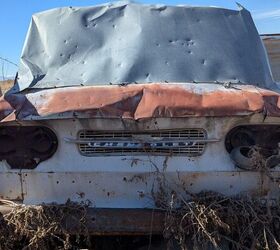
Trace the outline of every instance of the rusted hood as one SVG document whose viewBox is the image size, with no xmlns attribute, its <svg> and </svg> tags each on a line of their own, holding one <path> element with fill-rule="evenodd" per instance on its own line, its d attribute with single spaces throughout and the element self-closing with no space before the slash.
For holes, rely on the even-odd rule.
<svg viewBox="0 0 280 250">
<path fill-rule="evenodd" d="M 137 120 L 145 118 L 174 117 L 211 116 L 238 116 L 247 115 L 255 113 L 264 113 L 269 116 L 280 116 L 280 93 L 255 87 L 250 85 L 237 85 L 227 88 L 218 84 L 196 84 L 192 83 L 186 84 L 133 84 L 125 86 L 102 86 L 80 87 L 73 87 L 53 89 L 46 89 L 30 93 L 23 93 L 7 94 L 0 99 L 0 119 L 2 122 L 15 120 L 30 120 L 53 119 L 80 118 L 124 118 Z"/>
</svg>

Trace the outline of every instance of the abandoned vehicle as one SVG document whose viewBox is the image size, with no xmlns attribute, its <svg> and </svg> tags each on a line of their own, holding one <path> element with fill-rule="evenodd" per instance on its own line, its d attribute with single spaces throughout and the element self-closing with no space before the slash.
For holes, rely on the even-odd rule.
<svg viewBox="0 0 280 250">
<path fill-rule="evenodd" d="M 93 234 L 131 234 L 162 233 L 164 221 L 160 207 L 160 192 L 164 192 L 163 185 L 170 187 L 169 196 L 180 193 L 187 196 L 207 191 L 230 197 L 243 196 L 273 201 L 279 197 L 280 96 L 278 84 L 273 79 L 265 50 L 249 12 L 240 5 L 238 10 L 209 7 L 150 5 L 121 2 L 90 7 L 71 7 L 54 9 L 33 15 L 20 60 L 19 71 L 13 87 L 0 100 L 0 198 L 24 205 L 64 204 L 68 201 L 88 204 L 88 233 Z"/>
</svg>

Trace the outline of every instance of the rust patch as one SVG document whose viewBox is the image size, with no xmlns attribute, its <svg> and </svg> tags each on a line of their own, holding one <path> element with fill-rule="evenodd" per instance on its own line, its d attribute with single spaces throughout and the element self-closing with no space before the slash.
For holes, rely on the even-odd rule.
<svg viewBox="0 0 280 250">
<path fill-rule="evenodd" d="M 280 94 L 276 92 L 258 88 L 252 85 L 240 86 L 237 88 L 224 88 L 218 85 L 214 90 L 205 89 L 197 91 L 193 88 L 186 88 L 177 84 L 166 85 L 153 83 L 155 84 L 133 84 L 125 86 L 110 86 L 102 87 L 98 86 L 84 87 L 73 87 L 38 91 L 38 92 L 25 94 L 21 93 L 7 95 L 0 100 L 0 120 L 5 121 L 10 114 L 15 113 L 16 117 L 10 117 L 8 120 L 16 119 L 21 120 L 30 119 L 30 117 L 38 119 L 48 116 L 52 119 L 72 118 L 75 117 L 92 118 L 96 117 L 105 118 L 126 118 L 136 120 L 146 118 L 204 116 L 227 116 L 246 115 L 254 113 L 264 113 L 270 116 L 280 116 Z"/>
<path fill-rule="evenodd" d="M 5 100 L 4 97 L 0 97 L 0 121 L 3 122 L 7 121 L 14 120 L 16 119 L 15 115 L 13 115 L 14 108 L 10 105 L 10 103 Z"/>
<path fill-rule="evenodd" d="M 146 174 L 139 174 L 137 175 L 133 175 L 131 178 L 123 177 L 123 181 L 129 183 L 139 183 L 141 182 L 146 184 L 147 186 L 147 178 L 149 174 L 148 175 Z"/>
</svg>

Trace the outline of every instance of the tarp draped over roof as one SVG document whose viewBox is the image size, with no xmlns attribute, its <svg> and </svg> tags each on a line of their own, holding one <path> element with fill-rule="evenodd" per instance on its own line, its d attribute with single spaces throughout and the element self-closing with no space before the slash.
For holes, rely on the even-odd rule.
<svg viewBox="0 0 280 250">
<path fill-rule="evenodd" d="M 219 8 L 178 6 L 150 5 L 122 2 L 117 2 L 93 7 L 71 8 L 59 8 L 33 15 L 22 53 L 19 69 L 18 83 L 15 87 L 15 92 L 30 88 L 47 88 L 82 85 L 101 85 L 140 82 L 144 83 L 155 82 L 225 82 L 229 81 L 255 85 L 266 88 L 272 87 L 273 83 L 265 51 L 249 12 L 242 8 L 238 11 Z"/>
</svg>

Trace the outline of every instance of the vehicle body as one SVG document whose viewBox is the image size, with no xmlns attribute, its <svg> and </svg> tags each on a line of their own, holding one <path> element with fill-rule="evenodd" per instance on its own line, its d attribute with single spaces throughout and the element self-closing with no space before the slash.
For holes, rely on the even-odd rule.
<svg viewBox="0 0 280 250">
<path fill-rule="evenodd" d="M 272 77 L 264 48 L 248 11 L 243 8 L 237 11 L 214 8 L 161 6 L 126 3 L 116 3 L 97 7 L 81 8 L 62 8 L 38 14 L 33 17 L 22 54 L 19 74 L 14 86 L 0 101 L 0 158 L 0 190 L 1 198 L 29 204 L 56 203 L 63 204 L 69 199 L 76 202 L 90 202 L 91 234 L 132 234 L 152 232 L 159 233 L 163 226 L 162 214 L 158 210 L 154 195 L 160 190 L 162 177 L 175 192 L 199 193 L 206 190 L 231 196 L 244 195 L 272 200 L 279 195 L 279 169 L 278 146 L 280 135 L 280 110 L 279 89 Z M 257 146 L 265 150 L 263 158 L 266 163 L 271 159 L 269 174 L 248 163 L 240 162 L 241 149 Z"/>
</svg>

